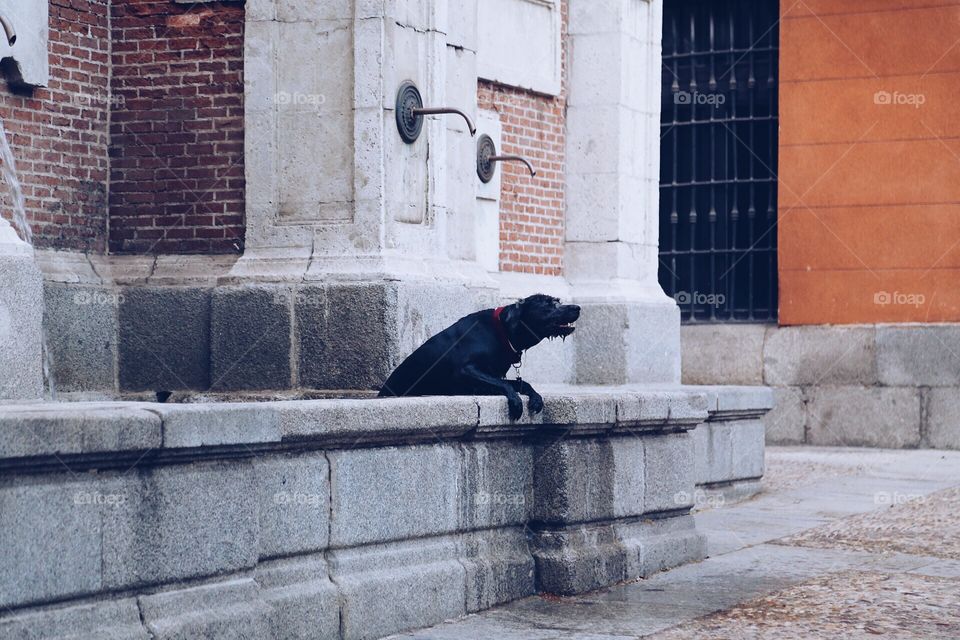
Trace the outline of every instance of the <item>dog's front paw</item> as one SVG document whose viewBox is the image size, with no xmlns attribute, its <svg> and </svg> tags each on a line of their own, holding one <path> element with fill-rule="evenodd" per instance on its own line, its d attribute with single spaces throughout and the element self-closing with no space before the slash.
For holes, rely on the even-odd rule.
<svg viewBox="0 0 960 640">
<path fill-rule="evenodd" d="M 538 394 L 531 394 L 529 397 L 529 409 L 530 413 L 534 414 L 538 414 L 543 411 L 544 405 L 543 398 Z"/>
<path fill-rule="evenodd" d="M 522 416 L 523 410 L 523 403 L 521 397 L 515 393 L 514 395 L 508 396 L 507 400 L 508 404 L 508 413 L 511 420 L 517 420 Z"/>
</svg>

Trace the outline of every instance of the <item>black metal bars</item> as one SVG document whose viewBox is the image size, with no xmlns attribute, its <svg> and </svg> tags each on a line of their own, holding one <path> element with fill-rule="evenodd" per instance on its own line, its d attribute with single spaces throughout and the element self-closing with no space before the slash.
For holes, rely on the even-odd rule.
<svg viewBox="0 0 960 640">
<path fill-rule="evenodd" d="M 660 212 L 660 281 L 665 291 L 678 301 L 684 322 L 768 322 L 777 320 L 777 257 L 776 253 L 778 110 L 778 2 L 774 0 L 728 0 L 705 2 L 698 0 L 665 0 L 663 41 Z"/>
</svg>

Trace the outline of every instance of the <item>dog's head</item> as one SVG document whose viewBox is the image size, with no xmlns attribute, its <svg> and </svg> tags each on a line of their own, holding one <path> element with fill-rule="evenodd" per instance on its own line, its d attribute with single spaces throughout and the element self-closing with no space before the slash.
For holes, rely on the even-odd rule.
<svg viewBox="0 0 960 640">
<path fill-rule="evenodd" d="M 509 306 L 505 320 L 512 345 L 520 351 L 533 346 L 546 338 L 564 338 L 575 331 L 573 324 L 580 316 L 580 307 L 576 305 L 562 305 L 559 299 L 543 294 L 535 294 Z"/>
</svg>

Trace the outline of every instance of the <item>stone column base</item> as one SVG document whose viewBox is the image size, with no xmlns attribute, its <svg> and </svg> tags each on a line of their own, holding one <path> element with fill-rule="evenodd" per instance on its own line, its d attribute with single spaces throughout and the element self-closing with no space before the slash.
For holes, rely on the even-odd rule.
<svg viewBox="0 0 960 640">
<path fill-rule="evenodd" d="M 637 383 L 680 383 L 680 325 L 679 310 L 673 301 L 664 296 L 662 301 L 640 302 L 579 302 L 582 311 L 575 335 L 576 355 L 576 383 L 588 385 L 611 385 Z"/>
<path fill-rule="evenodd" d="M 496 305 L 496 290 L 438 281 L 397 281 L 298 283 L 253 282 L 223 286 L 203 282 L 184 286 L 165 286 L 148 282 L 111 286 L 48 282 L 46 290 L 55 367 L 65 369 L 57 377 L 61 392 L 131 394 L 171 391 L 179 393 L 251 393 L 298 390 L 377 390 L 396 365 L 426 339 L 468 313 Z"/>
</svg>

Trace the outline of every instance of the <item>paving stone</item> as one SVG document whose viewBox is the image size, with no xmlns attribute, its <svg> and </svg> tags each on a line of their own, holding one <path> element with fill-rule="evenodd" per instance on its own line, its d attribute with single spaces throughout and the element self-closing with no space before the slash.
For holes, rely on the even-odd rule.
<svg viewBox="0 0 960 640">
<path fill-rule="evenodd" d="M 960 388 L 952 387 L 950 388 L 933 388 L 926 391 L 926 422 L 924 431 L 925 444 L 938 449 L 960 449 Z"/>
<path fill-rule="evenodd" d="M 119 384 L 122 391 L 187 390 L 205 390 L 209 387 L 210 335 L 210 290 L 191 288 L 126 288 L 121 291 L 123 297 L 119 307 Z"/>
<path fill-rule="evenodd" d="M 211 389 L 222 391 L 261 389 L 291 389 L 291 329 L 293 302 L 292 289 L 277 287 L 257 287 L 245 286 L 236 288 L 219 288 L 214 291 L 211 302 L 211 373 Z"/>
<path fill-rule="evenodd" d="M 260 558 L 264 558 L 297 554 L 323 550 L 328 545 L 330 506 L 329 468 L 325 455 L 321 454 L 310 454 L 296 457 L 285 457 L 275 456 L 254 460 L 253 466 L 256 477 L 258 499 Z"/>
<path fill-rule="evenodd" d="M 767 332 L 764 350 L 764 383 L 774 386 L 841 385 L 857 385 L 868 386 L 877 383 L 876 328 L 872 326 L 821 326 L 771 327 Z"/>
<path fill-rule="evenodd" d="M 784 544 L 845 549 L 883 553 L 893 552 L 960 560 L 960 489 L 954 488 L 930 494 L 878 490 L 873 497 L 875 510 L 809 530 L 786 539 Z"/>
<path fill-rule="evenodd" d="M 882 325 L 877 328 L 878 367 L 880 383 L 884 385 L 913 387 L 918 386 L 960 386 L 960 342 L 960 325 L 910 325 L 906 326 Z"/>
<path fill-rule="evenodd" d="M 331 545 L 338 547 L 436 534 L 455 530 L 458 522 L 462 458 L 456 448 L 444 446 L 398 447 L 330 452 L 332 495 Z"/>
<path fill-rule="evenodd" d="M 960 633 L 960 582 L 934 577 L 898 575 L 857 571 L 847 571 L 816 578 L 799 585 L 744 603 L 727 611 L 717 613 L 652 636 L 656 640 L 684 639 L 693 637 L 714 640 L 738 637 L 760 637 L 787 640 L 806 640 L 810 638 L 869 638 L 889 636 L 904 640 L 955 637 Z"/>
<path fill-rule="evenodd" d="M 814 387 L 807 391 L 808 438 L 809 444 L 841 446 L 861 446 L 895 448 L 914 447 L 920 444 L 920 394 L 917 388 L 849 387 Z"/>
<path fill-rule="evenodd" d="M 249 638 L 267 638 L 270 631 L 269 621 L 271 612 L 269 607 L 260 596 L 256 583 L 247 577 L 219 583 L 141 596 L 139 601 L 143 621 L 154 640 L 192 640 L 196 638 L 214 638 L 225 640 L 245 640 Z"/>
<path fill-rule="evenodd" d="M 117 392 L 118 305 L 122 296 L 117 289 L 48 282 L 44 287 L 44 325 L 58 391 L 96 391 Z"/>
</svg>

